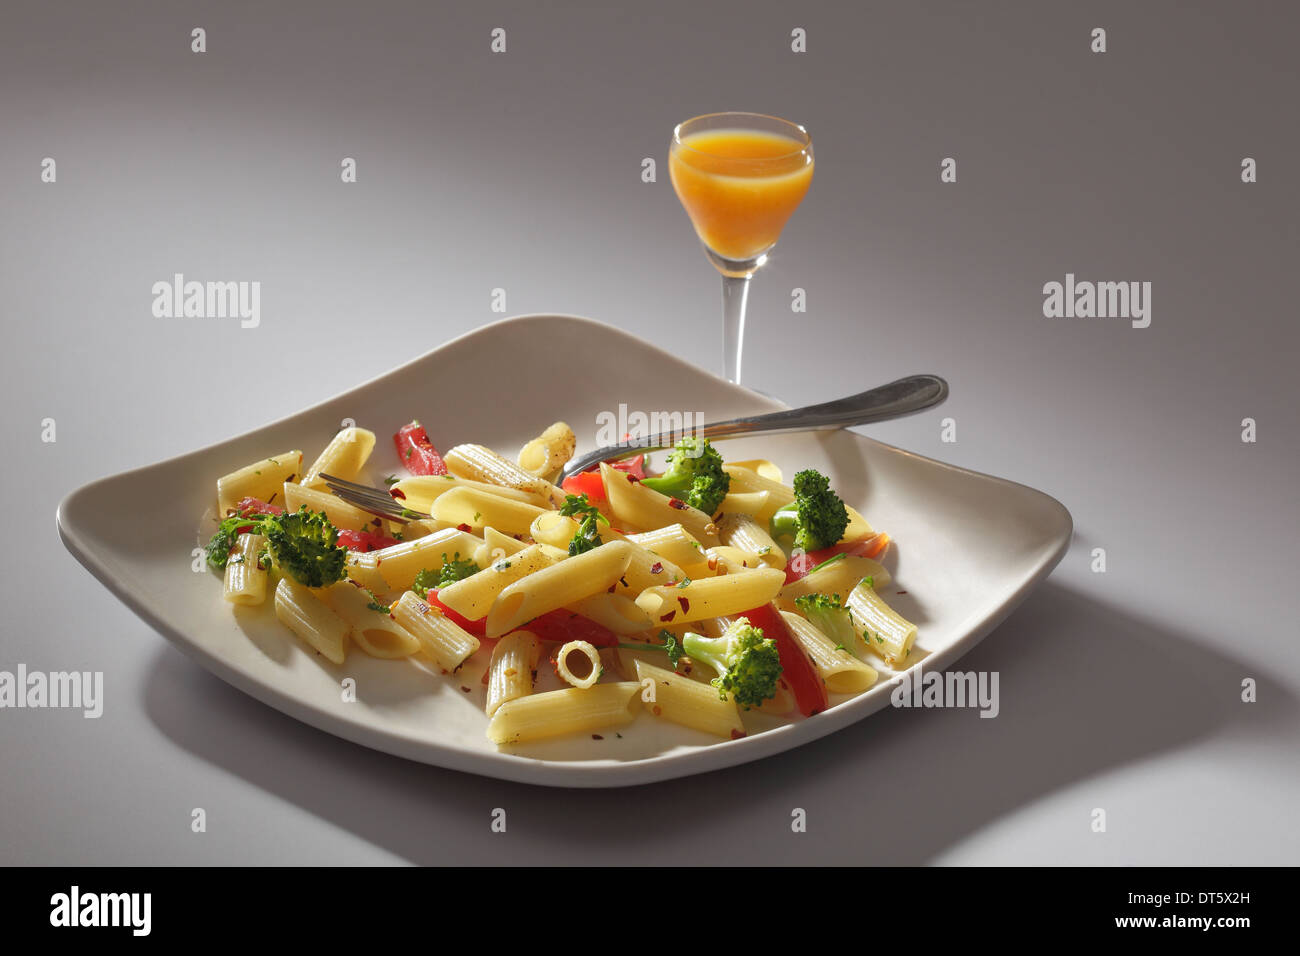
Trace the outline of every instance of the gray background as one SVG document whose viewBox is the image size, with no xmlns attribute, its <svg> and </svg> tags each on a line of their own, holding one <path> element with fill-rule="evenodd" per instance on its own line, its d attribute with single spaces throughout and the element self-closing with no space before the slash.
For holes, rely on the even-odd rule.
<svg viewBox="0 0 1300 956">
<path fill-rule="evenodd" d="M 9 863 L 752 862 L 1300 863 L 1295 554 L 1297 95 L 1294 4 L 807 4 L 654 4 L 620 6 L 156 3 L 14 5 L 0 28 L 0 299 L 4 319 L 6 604 L 0 668 L 104 670 L 106 713 L 0 710 L 0 861 Z M 752 292 L 747 382 L 800 404 L 919 370 L 948 376 L 953 397 L 941 411 L 869 430 L 883 441 L 1045 489 L 1072 509 L 1077 540 L 1052 578 L 962 666 L 1001 671 L 1002 716 L 981 721 L 973 711 L 888 711 L 794 753 L 701 777 L 619 792 L 564 792 L 512 785 L 408 763 L 331 738 L 252 701 L 189 662 L 115 601 L 61 548 L 52 521 L 58 499 L 85 481 L 218 441 L 317 402 L 491 319 L 490 290 L 505 287 L 509 314 L 553 310 L 602 318 L 720 370 L 718 277 L 705 262 L 662 167 L 671 126 L 689 115 L 746 108 L 791 117 L 811 129 L 818 157 L 814 186 Z M 262 326 L 152 318 L 150 286 L 173 275 L 262 281 Z M 1070 270 L 1081 278 L 1153 282 L 1153 324 L 1043 318 L 1041 286 Z M 254 350 L 301 356 L 268 387 Z M 1089 52 L 1091 27 L 1108 28 L 1109 53 Z M 358 159 L 359 183 L 339 182 L 341 157 Z M 659 183 L 639 181 L 643 156 L 660 160 Z M 1259 160 L 1259 183 L 1240 182 L 1241 157 Z M 508 29 L 508 53 L 488 52 L 493 26 Z M 190 53 L 190 28 L 208 29 L 208 53 Z M 809 811 L 808 833 L 789 832 L 791 807 Z M 508 834 L 489 833 L 489 812 L 508 809 Z M 940 184 L 939 161 L 957 158 L 958 183 Z M 1259 703 L 1238 701 L 1243 677 L 1259 681 Z M 208 833 L 190 833 L 190 808 L 207 809 Z M 940 417 L 956 418 L 958 442 L 940 443 Z M 808 53 L 789 52 L 792 27 L 808 30 Z M 1239 441 L 1244 416 L 1258 419 L 1258 444 Z M 807 289 L 807 316 L 790 314 L 794 286 Z M 1091 548 L 1108 550 L 1108 573 L 1089 571 Z M 39 182 L 44 156 L 58 160 L 57 184 Z M 1092 808 L 1108 811 L 1108 833 L 1089 831 Z M 40 442 L 42 418 L 57 419 L 58 442 Z"/>
</svg>

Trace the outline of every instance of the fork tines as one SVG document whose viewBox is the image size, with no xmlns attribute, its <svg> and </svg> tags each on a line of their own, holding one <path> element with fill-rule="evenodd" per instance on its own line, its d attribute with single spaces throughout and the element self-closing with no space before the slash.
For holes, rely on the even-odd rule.
<svg viewBox="0 0 1300 956">
<path fill-rule="evenodd" d="M 401 522 L 424 519 L 429 516 L 404 507 L 385 490 L 380 489 L 335 477 L 327 474 L 321 474 L 320 477 L 337 497 L 368 513 Z"/>
</svg>

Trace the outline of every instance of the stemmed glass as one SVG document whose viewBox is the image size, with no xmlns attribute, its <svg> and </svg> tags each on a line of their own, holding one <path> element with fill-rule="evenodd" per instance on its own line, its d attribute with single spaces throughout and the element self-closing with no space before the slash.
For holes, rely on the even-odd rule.
<svg viewBox="0 0 1300 956">
<path fill-rule="evenodd" d="M 703 115 L 683 122 L 674 129 L 669 154 L 669 171 L 674 188 L 690 219 L 710 261 L 723 276 L 724 356 L 726 379 L 739 384 L 749 279 L 766 261 L 786 222 L 805 195 L 812 180 L 814 161 L 811 137 L 804 127 L 779 118 L 756 113 L 728 112 Z"/>
</svg>

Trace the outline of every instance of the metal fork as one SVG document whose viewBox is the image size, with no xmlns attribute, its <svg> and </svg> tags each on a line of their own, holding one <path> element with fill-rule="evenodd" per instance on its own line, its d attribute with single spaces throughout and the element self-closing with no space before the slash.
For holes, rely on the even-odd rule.
<svg viewBox="0 0 1300 956">
<path fill-rule="evenodd" d="M 834 429 L 903 417 L 940 404 L 946 399 L 949 389 L 945 380 L 935 375 L 923 374 L 908 377 L 844 398 L 815 405 L 712 423 L 689 431 L 690 435 L 713 441 L 759 434 Z M 387 491 L 321 474 L 322 478 L 337 496 L 363 510 L 397 521 L 418 520 L 429 516 L 403 507 Z M 597 449 L 569 462 L 562 471 L 557 484 L 604 461 L 621 460 L 644 452 L 671 448 L 684 434 L 676 431 L 665 431 Z"/>
</svg>

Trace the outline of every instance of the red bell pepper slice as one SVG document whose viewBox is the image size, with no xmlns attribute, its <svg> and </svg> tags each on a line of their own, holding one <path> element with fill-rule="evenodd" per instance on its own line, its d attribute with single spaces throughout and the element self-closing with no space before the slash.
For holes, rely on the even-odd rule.
<svg viewBox="0 0 1300 956">
<path fill-rule="evenodd" d="M 595 504 L 606 500 L 606 496 L 602 477 L 598 471 L 588 471 L 569 477 L 563 481 L 562 487 L 568 494 L 577 495 L 586 494 L 589 502 Z"/>
<path fill-rule="evenodd" d="M 576 640 L 585 641 L 597 647 L 612 647 L 618 643 L 618 636 L 607 628 L 587 618 L 568 610 L 561 608 L 541 615 L 520 628 L 532 632 L 543 642 L 565 643 Z"/>
<path fill-rule="evenodd" d="M 398 540 L 377 531 L 358 531 L 347 529 L 338 531 L 337 545 L 358 552 L 367 552 L 381 549 L 397 544 Z"/>
<path fill-rule="evenodd" d="M 394 437 L 394 442 L 399 459 L 412 475 L 446 475 L 448 471 L 444 461 L 430 441 L 424 428 L 416 419 L 398 430 Z"/>
<path fill-rule="evenodd" d="M 254 497 L 246 497 L 237 502 L 232 512 L 244 517 L 249 517 L 254 514 L 262 514 L 279 515 L 284 513 L 283 507 L 266 502 Z"/>
<path fill-rule="evenodd" d="M 630 458 L 616 461 L 608 462 L 612 468 L 625 472 L 638 480 L 643 480 L 646 476 L 644 465 L 646 456 L 642 454 Z"/>
<path fill-rule="evenodd" d="M 797 707 L 805 717 L 824 711 L 829 705 L 828 693 L 824 682 L 793 636 L 788 625 L 773 602 L 735 616 L 747 618 L 752 626 L 761 629 L 765 637 L 776 642 L 782 668 L 782 676 L 788 683 L 795 696 Z"/>
<path fill-rule="evenodd" d="M 884 553 L 890 542 L 889 534 L 881 532 L 867 538 L 851 542 L 845 542 L 812 552 L 807 552 L 791 558 L 786 567 L 786 584 L 806 576 L 813 568 L 838 555 L 859 556 L 877 559 Z"/>
</svg>

